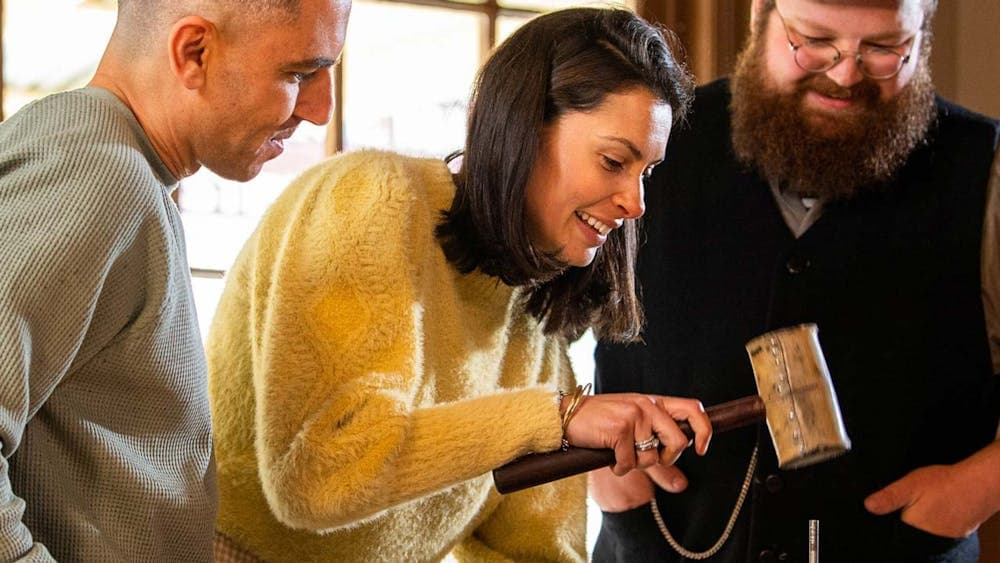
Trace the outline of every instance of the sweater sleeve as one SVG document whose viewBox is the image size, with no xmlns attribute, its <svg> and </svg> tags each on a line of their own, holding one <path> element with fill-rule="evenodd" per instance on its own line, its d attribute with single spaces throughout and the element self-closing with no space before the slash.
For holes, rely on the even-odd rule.
<svg viewBox="0 0 1000 563">
<path fill-rule="evenodd" d="M 68 149 L 50 140 L 45 147 L 5 139 L 0 154 L 0 242 L 4 263 L 0 271 L 0 432 L 0 560 L 23 558 L 30 561 L 51 560 L 44 546 L 34 543 L 32 534 L 22 520 L 27 505 L 12 488 L 10 462 L 25 435 L 27 425 L 59 385 L 74 362 L 85 361 L 80 351 L 107 273 L 127 234 L 126 222 L 134 203 L 116 192 L 115 199 L 108 199 L 101 187 L 116 180 L 102 175 L 105 167 L 95 165 L 96 153 L 67 155 Z"/>
<path fill-rule="evenodd" d="M 586 506 L 587 484 L 585 475 L 581 475 L 526 489 L 503 496 L 499 504 L 454 551 L 455 558 L 462 562 L 552 561 L 581 563 L 587 561 L 586 544 Z M 563 357 L 559 386 L 562 390 L 572 388 L 574 380 L 565 351 L 561 350 Z"/>
<path fill-rule="evenodd" d="M 504 498 L 497 510 L 453 551 L 457 561 L 468 562 L 535 561 L 583 562 L 587 560 L 585 535 L 586 523 L 586 478 L 582 475 L 512 493 Z"/>
<path fill-rule="evenodd" d="M 421 264 L 432 250 L 432 224 L 437 218 L 413 185 L 441 183 L 443 178 L 426 176 L 426 171 L 408 167 L 406 161 L 374 153 L 347 156 L 311 171 L 291 187 L 256 233 L 247 276 L 250 289 L 252 355 L 257 461 L 265 495 L 277 519 L 294 528 L 325 530 L 357 522 L 400 504 L 481 475 L 521 454 L 558 448 L 561 433 L 551 387 L 528 387 L 450 403 L 421 406 L 422 350 Z M 241 320 L 223 318 L 222 325 Z"/>
</svg>

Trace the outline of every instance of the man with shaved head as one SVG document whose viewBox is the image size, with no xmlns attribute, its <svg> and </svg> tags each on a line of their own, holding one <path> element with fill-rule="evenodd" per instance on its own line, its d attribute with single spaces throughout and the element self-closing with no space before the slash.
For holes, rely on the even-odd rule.
<svg viewBox="0 0 1000 563">
<path fill-rule="evenodd" d="M 1000 443 L 996 442 L 1000 359 L 1000 166 L 997 121 L 937 98 L 928 69 L 935 0 L 753 0 L 751 36 L 732 77 L 699 88 L 688 125 L 672 135 L 665 160 L 647 184 L 646 238 L 638 268 L 648 320 L 643 345 L 599 345 L 596 383 L 602 392 L 632 391 L 697 397 L 708 406 L 758 392 L 743 343 L 764 332 L 801 323 L 816 323 L 853 449 L 837 459 L 797 470 L 779 470 L 767 428 L 761 426 L 715 435 L 709 456 L 683 456 L 673 468 L 657 467 L 618 478 L 606 470 L 592 474 L 592 493 L 606 513 L 594 556 L 595 561 L 806 561 L 811 547 L 822 561 L 839 563 L 940 561 L 973 563 L 979 556 L 976 528 L 1000 508 Z M 817 521 L 819 534 L 810 537 L 810 521 Z M 788 413 L 790 425 L 807 413 Z"/>
<path fill-rule="evenodd" d="M 0 560 L 53 561 L 211 561 L 217 500 L 205 361 L 193 303 L 181 219 L 170 197 L 178 182 L 203 166 L 227 178 L 243 181 L 255 177 L 265 162 L 281 154 L 284 142 L 302 121 L 325 124 L 332 113 L 332 68 L 342 50 L 351 0 L 120 0 L 118 23 L 92 82 L 87 87 L 37 100 L 0 125 L 0 296 Z"/>
</svg>

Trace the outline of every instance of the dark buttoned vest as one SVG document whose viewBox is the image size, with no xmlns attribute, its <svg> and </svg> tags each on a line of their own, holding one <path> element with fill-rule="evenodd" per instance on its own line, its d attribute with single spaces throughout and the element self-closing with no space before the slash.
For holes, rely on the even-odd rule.
<svg viewBox="0 0 1000 563">
<path fill-rule="evenodd" d="M 672 136 L 665 160 L 647 186 L 647 210 L 639 269 L 648 322 L 643 344 L 598 346 L 598 385 L 601 392 L 633 391 L 697 397 L 708 406 L 757 392 L 744 343 L 763 332 L 800 323 L 816 323 L 853 449 L 835 460 L 798 470 L 779 470 L 765 425 L 717 435 L 704 459 L 686 452 L 678 464 L 690 479 L 688 491 L 676 495 L 659 491 L 657 499 L 667 527 L 687 549 L 706 550 L 720 535 L 735 503 L 753 448 L 758 445 L 760 459 L 745 506 L 730 540 L 712 561 L 806 561 L 809 519 L 820 520 L 820 559 L 825 563 L 920 561 L 934 554 L 975 550 L 975 538 L 963 542 L 930 536 L 900 523 L 898 514 L 876 518 L 864 510 L 863 498 L 919 466 L 957 462 L 993 440 L 997 427 L 997 395 L 989 355 L 981 297 L 980 258 L 986 189 L 998 135 L 998 123 L 938 99 L 937 117 L 926 143 L 917 148 L 890 185 L 875 187 L 850 200 L 829 203 L 818 221 L 798 240 L 791 234 L 764 179 L 734 161 L 730 138 L 728 82 L 721 81 L 699 89 L 689 122 Z M 594 559 L 679 561 L 654 524 L 648 507 L 606 518 Z"/>
</svg>

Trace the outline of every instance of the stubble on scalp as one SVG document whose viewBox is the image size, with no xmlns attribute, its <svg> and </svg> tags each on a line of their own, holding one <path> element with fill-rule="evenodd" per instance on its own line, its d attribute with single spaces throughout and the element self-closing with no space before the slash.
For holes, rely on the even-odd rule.
<svg viewBox="0 0 1000 563">
<path fill-rule="evenodd" d="M 757 170 L 769 182 L 777 182 L 782 189 L 817 197 L 836 199 L 851 198 L 864 188 L 873 189 L 890 181 L 916 147 L 924 141 L 934 118 L 934 91 L 929 69 L 930 36 L 925 37 L 921 47 L 914 76 L 900 93 L 890 100 L 880 100 L 878 84 L 868 78 L 846 91 L 823 74 L 816 74 L 798 83 L 792 92 L 779 92 L 770 83 L 764 61 L 764 27 L 760 25 L 739 57 L 732 81 L 731 119 L 733 147 L 739 162 Z M 849 95 L 857 101 L 855 109 L 839 116 L 805 111 L 803 103 L 804 95 L 811 90 L 824 94 Z M 840 64 L 855 64 L 851 59 Z"/>
<path fill-rule="evenodd" d="M 259 26 L 266 24 L 273 25 L 293 21 L 299 14 L 302 0 L 118 0 L 118 20 L 114 35 L 139 53 L 148 52 L 159 47 L 171 25 L 179 19 L 188 15 L 201 15 L 236 32 L 248 27 L 256 31 Z"/>
</svg>

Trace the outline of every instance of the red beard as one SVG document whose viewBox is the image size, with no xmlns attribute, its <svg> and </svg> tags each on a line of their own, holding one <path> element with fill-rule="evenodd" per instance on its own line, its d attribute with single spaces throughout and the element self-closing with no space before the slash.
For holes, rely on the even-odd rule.
<svg viewBox="0 0 1000 563">
<path fill-rule="evenodd" d="M 922 53 L 915 74 L 900 94 L 889 100 L 881 100 L 878 83 L 868 78 L 850 88 L 842 88 L 820 72 L 799 82 L 792 93 L 777 92 L 767 83 L 761 41 L 756 40 L 740 56 L 732 82 L 732 133 L 734 150 L 740 161 L 757 169 L 766 180 L 779 183 L 781 188 L 816 197 L 850 198 L 863 188 L 881 185 L 893 177 L 909 155 L 924 139 L 934 116 L 934 93 L 927 66 L 927 53 Z M 806 105 L 804 97 L 810 91 L 834 98 L 851 98 L 853 107 L 829 113 Z M 856 64 L 851 59 L 840 64 Z"/>
</svg>

